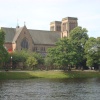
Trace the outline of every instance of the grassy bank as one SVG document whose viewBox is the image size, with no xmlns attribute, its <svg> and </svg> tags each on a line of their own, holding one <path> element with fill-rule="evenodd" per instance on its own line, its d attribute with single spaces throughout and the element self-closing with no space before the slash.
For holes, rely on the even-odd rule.
<svg viewBox="0 0 100 100">
<path fill-rule="evenodd" d="M 19 72 L 21 71 L 18 72 L 14 71 L 16 72 L 11 71 L 13 72 L 9 71 L 7 72 L 0 72 L 0 80 L 5 80 L 9 79 L 7 80 L 12 79 L 27 79 L 42 78 L 61 78 L 59 79 L 68 78 L 96 78 L 94 77 L 100 78 L 100 72 L 92 72 L 78 71 L 65 72 L 63 71 L 27 71 Z"/>
</svg>

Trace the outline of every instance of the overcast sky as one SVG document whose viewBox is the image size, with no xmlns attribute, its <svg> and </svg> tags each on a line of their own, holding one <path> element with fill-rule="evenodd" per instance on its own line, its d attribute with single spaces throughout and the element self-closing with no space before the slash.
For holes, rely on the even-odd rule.
<svg viewBox="0 0 100 100">
<path fill-rule="evenodd" d="M 63 19 L 61 18 L 70 17 L 77 17 L 78 19 L 78 25 L 84 27 L 82 28 L 86 28 L 88 31 L 88 35 L 91 37 L 100 37 L 100 0 L 0 0 L 0 27 L 13 27 L 15 28 L 17 24 L 17 20 L 18 20 L 19 26 L 23 26 L 25 21 L 27 28 L 32 29 L 45 30 L 49 30 L 50 28 L 49 29 L 50 22 L 55 21 L 60 21 Z"/>
</svg>

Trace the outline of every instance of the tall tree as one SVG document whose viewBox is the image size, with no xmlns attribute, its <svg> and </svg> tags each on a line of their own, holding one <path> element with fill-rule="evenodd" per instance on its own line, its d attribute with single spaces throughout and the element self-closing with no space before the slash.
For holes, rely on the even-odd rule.
<svg viewBox="0 0 100 100">
<path fill-rule="evenodd" d="M 100 72 L 100 37 L 98 37 L 97 40 L 97 62 L 99 70 Z"/>
<path fill-rule="evenodd" d="M 55 48 L 51 48 L 48 50 L 48 54 L 47 57 L 48 57 L 53 60 L 50 60 L 53 64 L 54 65 L 61 68 L 67 68 L 72 65 L 75 65 L 76 63 L 76 59 L 75 58 L 76 54 L 75 49 L 74 49 L 72 44 L 71 43 L 70 39 L 66 38 L 64 38 L 60 39 L 56 44 L 56 47 Z"/>
<path fill-rule="evenodd" d="M 79 27 L 74 28 L 70 33 L 70 37 L 69 37 L 71 41 L 74 46 L 73 48 L 77 50 L 76 51 L 77 54 L 75 58 L 76 58 L 78 62 L 77 61 L 77 65 L 82 66 L 86 66 L 84 65 L 86 60 L 84 56 L 85 55 L 84 48 L 85 44 L 88 39 L 87 31 L 88 32 L 85 28 L 84 28 L 77 26 Z"/>
<path fill-rule="evenodd" d="M 4 46 L 5 38 L 5 34 L 1 29 L 0 32 L 0 62 L 3 63 L 1 62 L 6 62 L 8 59 L 8 53 Z"/>
<path fill-rule="evenodd" d="M 77 27 L 73 29 L 70 33 L 70 37 L 68 38 L 65 37 L 61 39 L 56 43 L 56 47 L 55 48 L 51 48 L 48 50 L 48 54 L 47 57 L 48 57 L 53 60 L 51 61 L 53 64 L 54 65 L 62 67 L 65 67 L 77 65 L 83 66 L 85 65 L 83 65 L 86 60 L 84 56 L 85 52 L 84 51 L 84 46 L 86 42 L 88 39 L 87 30 L 85 28 L 79 27 Z"/>
<path fill-rule="evenodd" d="M 5 34 L 1 29 L 0 31 L 0 46 L 3 46 L 5 39 Z"/>
<path fill-rule="evenodd" d="M 98 69 L 98 68 L 100 65 L 100 38 L 97 38 L 97 39 L 93 37 L 90 37 L 88 41 L 87 41 L 85 45 L 85 49 L 87 61 L 87 66 L 93 67 L 94 65 L 94 69 Z"/>
</svg>

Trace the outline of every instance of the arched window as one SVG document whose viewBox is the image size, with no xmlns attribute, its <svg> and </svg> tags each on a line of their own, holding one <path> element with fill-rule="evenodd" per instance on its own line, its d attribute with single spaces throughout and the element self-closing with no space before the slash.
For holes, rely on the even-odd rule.
<svg viewBox="0 0 100 100">
<path fill-rule="evenodd" d="M 21 48 L 28 49 L 28 42 L 26 38 L 24 38 L 21 43 Z"/>
</svg>

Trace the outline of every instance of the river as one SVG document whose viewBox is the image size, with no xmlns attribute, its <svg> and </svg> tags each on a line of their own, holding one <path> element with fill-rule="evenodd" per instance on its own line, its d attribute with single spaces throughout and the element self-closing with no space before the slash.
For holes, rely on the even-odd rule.
<svg viewBox="0 0 100 100">
<path fill-rule="evenodd" d="M 100 79 L 96 78 L 84 79 L 42 79 L 38 78 L 40 79 L 18 80 L 6 80 L 0 81 L 0 100 L 100 100 Z"/>
</svg>

